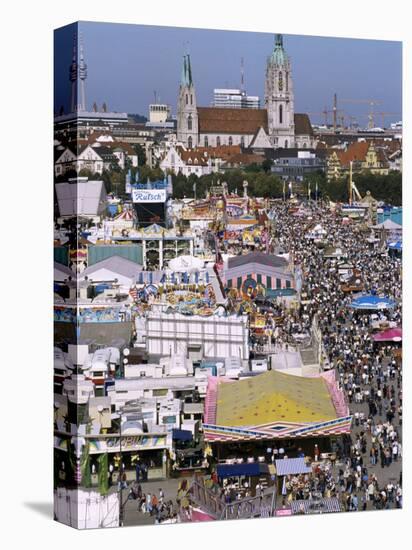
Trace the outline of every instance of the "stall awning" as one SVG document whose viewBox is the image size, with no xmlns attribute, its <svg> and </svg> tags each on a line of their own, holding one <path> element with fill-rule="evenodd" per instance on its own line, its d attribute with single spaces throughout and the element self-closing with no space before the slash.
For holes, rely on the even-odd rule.
<svg viewBox="0 0 412 550">
<path fill-rule="evenodd" d="M 264 463 L 242 463 L 240 464 L 219 464 L 217 467 L 217 473 L 218 477 L 223 478 L 241 476 L 257 476 L 263 474 L 268 474 L 269 470 L 268 465 Z"/>
<path fill-rule="evenodd" d="M 327 513 L 341 512 L 341 506 L 337 498 L 324 498 L 326 499 L 313 500 L 315 499 L 301 500 L 290 501 L 290 505 L 293 514 L 304 514 Z"/>
<path fill-rule="evenodd" d="M 193 437 L 193 435 L 191 431 L 187 430 L 173 429 L 173 431 L 172 436 L 173 440 L 184 441 L 192 441 Z"/>
<path fill-rule="evenodd" d="M 308 473 L 312 471 L 311 467 L 306 465 L 304 457 L 300 458 L 292 458 L 280 459 L 275 461 L 276 468 L 276 472 L 278 476 L 291 475 Z"/>
<path fill-rule="evenodd" d="M 355 298 L 349 306 L 350 308 L 358 310 L 379 310 L 392 309 L 395 305 L 394 301 L 386 297 L 380 297 L 376 295 L 365 295 Z"/>
</svg>

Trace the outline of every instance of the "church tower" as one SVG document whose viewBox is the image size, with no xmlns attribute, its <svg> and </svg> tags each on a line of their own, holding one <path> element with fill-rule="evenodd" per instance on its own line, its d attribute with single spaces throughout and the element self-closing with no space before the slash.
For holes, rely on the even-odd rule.
<svg viewBox="0 0 412 550">
<path fill-rule="evenodd" d="M 283 47 L 283 38 L 281 34 L 277 34 L 275 38 L 275 44 L 273 52 L 267 61 L 265 88 L 265 105 L 267 110 L 268 122 L 268 132 L 272 143 L 275 148 L 281 147 L 285 148 L 294 147 L 295 143 L 294 110 L 294 102 L 293 83 L 291 73 L 291 66 L 290 61 Z"/>
<path fill-rule="evenodd" d="M 183 63 L 178 102 L 177 113 L 177 139 L 183 143 L 188 149 L 193 148 L 198 146 L 199 134 L 197 106 L 195 87 L 193 82 L 190 55 L 188 54 L 183 56 Z"/>
</svg>

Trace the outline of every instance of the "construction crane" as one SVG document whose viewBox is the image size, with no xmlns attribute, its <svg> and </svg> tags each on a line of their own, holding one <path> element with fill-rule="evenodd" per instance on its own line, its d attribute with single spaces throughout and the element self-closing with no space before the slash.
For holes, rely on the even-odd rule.
<svg viewBox="0 0 412 550">
<path fill-rule="evenodd" d="M 381 116 L 382 123 L 382 127 L 384 130 L 385 126 L 385 117 L 388 116 L 397 116 L 402 113 L 396 112 L 398 113 L 390 112 L 377 112 L 376 114 Z"/>
<path fill-rule="evenodd" d="M 310 116 L 315 116 L 324 117 L 324 123 L 326 127 L 328 124 L 328 114 L 332 112 L 333 111 L 329 111 L 325 109 L 326 110 L 324 110 L 320 112 L 308 112 L 306 113 Z"/>
<path fill-rule="evenodd" d="M 374 106 L 382 104 L 382 101 L 373 99 L 342 99 L 339 101 L 346 103 L 364 104 L 368 104 L 370 106 L 370 110 L 368 116 L 369 123 L 368 124 L 368 128 L 371 129 L 375 127 L 375 117 Z"/>
</svg>

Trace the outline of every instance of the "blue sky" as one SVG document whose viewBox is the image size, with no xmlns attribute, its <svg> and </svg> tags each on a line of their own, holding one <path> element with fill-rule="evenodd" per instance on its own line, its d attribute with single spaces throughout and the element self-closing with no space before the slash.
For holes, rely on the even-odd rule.
<svg viewBox="0 0 412 550">
<path fill-rule="evenodd" d="M 245 87 L 249 94 L 263 97 L 266 59 L 273 49 L 274 34 L 163 27 L 80 22 L 78 26 L 83 38 L 88 74 L 86 85 L 86 102 L 90 109 L 95 100 L 99 106 L 105 101 L 111 110 L 148 115 L 148 104 L 154 101 L 154 90 L 161 102 L 170 103 L 175 114 L 182 58 L 186 50 L 190 52 L 198 105 L 209 106 L 212 100 L 213 87 L 240 87 L 240 58 L 244 57 Z M 400 42 L 317 37 L 297 35 L 284 35 L 284 46 L 291 59 L 294 83 L 296 112 L 321 112 L 326 105 L 331 110 L 334 92 L 338 94 L 338 108 L 342 108 L 346 114 L 356 116 L 361 125 L 366 125 L 369 105 L 360 103 L 339 103 L 339 99 L 372 99 L 381 101 L 374 111 L 395 113 L 385 118 L 386 123 L 401 120 L 402 91 L 402 47 Z M 55 108 L 69 105 L 70 85 L 68 78 L 72 52 L 73 36 L 76 24 L 55 31 Z M 324 120 L 321 116 L 312 115 L 311 120 Z M 376 125 L 381 125 L 381 117 L 376 118 Z M 274 33 L 282 30 L 274 28 Z"/>
</svg>

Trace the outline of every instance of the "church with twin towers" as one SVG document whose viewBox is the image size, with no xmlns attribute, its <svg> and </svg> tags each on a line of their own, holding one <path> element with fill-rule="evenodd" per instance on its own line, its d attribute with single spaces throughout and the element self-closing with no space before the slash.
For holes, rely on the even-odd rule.
<svg viewBox="0 0 412 550">
<path fill-rule="evenodd" d="M 190 54 L 183 56 L 183 63 L 177 109 L 177 139 L 189 149 L 197 147 L 217 147 L 225 145 L 240 145 L 244 148 L 261 151 L 266 149 L 289 148 L 309 149 L 315 147 L 316 143 L 309 117 L 305 114 L 294 113 L 294 94 L 291 61 L 284 48 L 282 35 L 276 34 L 273 50 L 267 60 L 265 82 L 264 108 L 247 108 L 201 107 L 197 105 L 195 81 L 193 75 Z"/>
</svg>

